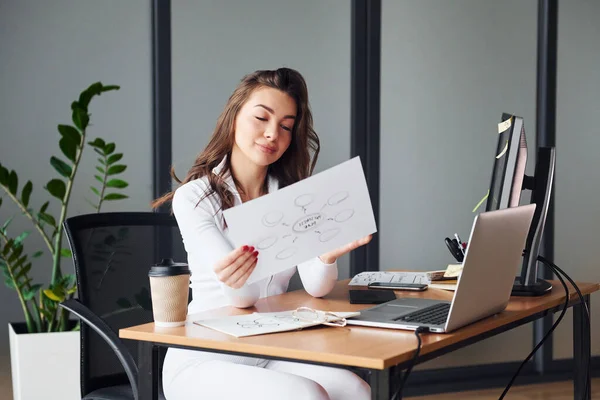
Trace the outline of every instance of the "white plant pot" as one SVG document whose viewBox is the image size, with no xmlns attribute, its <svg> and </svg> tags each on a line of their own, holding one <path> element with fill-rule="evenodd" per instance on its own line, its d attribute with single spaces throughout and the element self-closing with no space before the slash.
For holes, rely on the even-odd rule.
<svg viewBox="0 0 600 400">
<path fill-rule="evenodd" d="M 81 400 L 80 381 L 80 332 L 76 331 L 47 333 L 21 333 L 26 331 L 25 324 L 9 324 L 9 335 L 13 392 L 14 400 L 31 400 L 48 399 Z"/>
</svg>

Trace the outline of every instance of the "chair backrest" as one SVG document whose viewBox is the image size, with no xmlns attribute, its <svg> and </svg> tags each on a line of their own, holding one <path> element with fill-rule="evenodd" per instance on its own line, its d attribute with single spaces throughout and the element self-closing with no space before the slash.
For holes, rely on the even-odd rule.
<svg viewBox="0 0 600 400">
<path fill-rule="evenodd" d="M 78 300 L 100 317 L 117 333 L 120 328 L 153 321 L 148 272 L 150 266 L 159 262 L 164 258 L 171 258 L 178 262 L 185 262 L 187 258 L 175 219 L 170 214 L 146 212 L 117 212 L 82 215 L 68 218 L 64 225 L 73 256 L 78 286 Z M 99 388 L 130 383 L 117 357 L 112 350 L 96 332 L 82 323 L 81 328 L 81 387 L 83 396 Z M 137 344 L 133 341 L 124 341 L 133 357 L 137 359 Z"/>
</svg>

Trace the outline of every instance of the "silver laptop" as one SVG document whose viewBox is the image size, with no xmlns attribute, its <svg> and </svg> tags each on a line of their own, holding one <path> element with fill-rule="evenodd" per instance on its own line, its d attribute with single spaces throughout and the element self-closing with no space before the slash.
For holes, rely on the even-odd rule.
<svg viewBox="0 0 600 400">
<path fill-rule="evenodd" d="M 401 298 L 361 311 L 361 315 L 347 320 L 347 324 L 354 325 L 413 330 L 419 327 L 425 327 L 431 332 L 449 332 L 504 310 L 510 298 L 512 287 L 522 261 L 522 254 L 536 205 L 533 204 L 482 213 L 475 217 L 468 243 L 462 271 L 457 283 L 457 287 L 451 302 L 416 298 Z"/>
</svg>

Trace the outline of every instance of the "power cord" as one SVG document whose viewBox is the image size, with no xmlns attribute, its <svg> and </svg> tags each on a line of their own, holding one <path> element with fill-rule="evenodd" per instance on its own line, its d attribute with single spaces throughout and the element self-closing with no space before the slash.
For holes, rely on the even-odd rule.
<svg viewBox="0 0 600 400">
<path fill-rule="evenodd" d="M 578 287 L 572 279 L 568 275 L 552 262 L 539 255 L 537 259 L 553 270 L 561 283 L 566 293 L 566 297 L 564 305 L 560 315 L 548 331 L 527 357 L 521 364 L 515 373 L 498 400 L 502 400 L 508 392 L 521 370 L 524 366 L 552 333 L 561 321 L 565 314 L 569 303 L 569 290 L 564 280 L 561 276 L 561 274 L 571 283 L 577 292 L 582 303 L 586 311 L 586 316 L 588 324 L 588 329 L 590 324 L 589 309 Z M 587 398 L 588 385 L 586 380 L 584 391 L 584 398 Z M 589 371 L 590 359 L 588 356 L 586 371 Z"/>
<path fill-rule="evenodd" d="M 422 341 L 420 333 L 428 331 L 428 328 L 420 326 L 414 331 L 418 341 L 417 349 L 411 361 L 410 365 L 407 369 L 395 393 L 391 398 L 391 400 L 402 400 L 402 391 L 405 383 L 411 371 L 415 364 L 416 360 L 418 357 L 421 349 Z"/>
<path fill-rule="evenodd" d="M 561 274 L 569 281 L 576 291 L 580 301 L 585 310 L 585 315 L 587 322 L 587 326 L 588 330 L 591 329 L 590 312 L 588 305 L 584 300 L 583 296 L 579 288 L 573 280 L 563 271 L 556 265 L 552 262 L 543 257 L 538 255 L 538 260 L 551 268 L 555 273 L 558 277 Z M 592 389 L 588 385 L 588 381 L 586 378 L 583 393 L 584 399 L 588 399 L 588 391 Z M 591 360 L 589 352 L 587 355 L 587 365 L 585 370 L 586 372 L 586 377 L 589 373 L 589 369 Z M 567 300 L 569 296 L 567 293 Z"/>
</svg>

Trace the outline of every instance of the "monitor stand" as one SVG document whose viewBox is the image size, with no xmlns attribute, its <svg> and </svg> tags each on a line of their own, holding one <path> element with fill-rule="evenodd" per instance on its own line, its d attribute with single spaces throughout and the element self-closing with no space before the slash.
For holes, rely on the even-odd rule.
<svg viewBox="0 0 600 400">
<path fill-rule="evenodd" d="M 522 189 L 528 189 L 532 191 L 531 202 L 537 204 L 526 243 L 526 250 L 523 254 L 523 264 L 520 276 L 516 277 L 512 292 L 512 296 L 540 296 L 551 292 L 552 286 L 548 281 L 538 278 L 538 256 L 541 246 L 541 241 L 545 226 L 546 218 L 549 206 L 555 168 L 555 147 L 541 147 L 538 150 L 534 177 L 525 176 Z"/>
<path fill-rule="evenodd" d="M 513 286 L 511 296 L 527 296 L 531 297 L 544 295 L 551 291 L 552 287 L 552 284 L 545 280 L 539 279 L 534 283 L 529 285 L 522 285 L 520 277 L 516 277 L 515 282 Z"/>
</svg>

